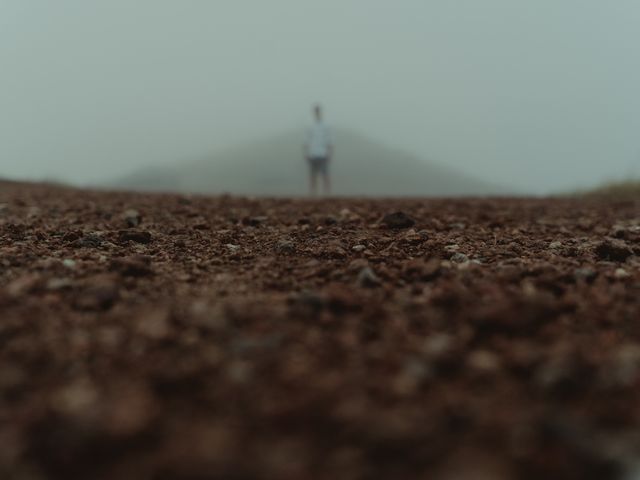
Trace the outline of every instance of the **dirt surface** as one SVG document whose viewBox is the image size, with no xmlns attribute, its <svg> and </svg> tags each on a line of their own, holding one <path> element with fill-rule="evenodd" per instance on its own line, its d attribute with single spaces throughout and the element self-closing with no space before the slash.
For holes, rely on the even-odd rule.
<svg viewBox="0 0 640 480">
<path fill-rule="evenodd" d="M 581 479 L 640 479 L 640 202 L 591 200 L 276 200 L 85 192 L 38 185 L 1 184 L 0 189 L 0 479 L 168 479 Z"/>
</svg>

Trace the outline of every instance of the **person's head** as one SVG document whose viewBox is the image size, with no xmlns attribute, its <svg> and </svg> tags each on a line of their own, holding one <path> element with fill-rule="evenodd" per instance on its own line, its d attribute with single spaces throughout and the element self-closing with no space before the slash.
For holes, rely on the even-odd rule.
<svg viewBox="0 0 640 480">
<path fill-rule="evenodd" d="M 322 108 L 320 104 L 316 104 L 313 109 L 315 119 L 319 121 L 322 120 Z"/>
</svg>

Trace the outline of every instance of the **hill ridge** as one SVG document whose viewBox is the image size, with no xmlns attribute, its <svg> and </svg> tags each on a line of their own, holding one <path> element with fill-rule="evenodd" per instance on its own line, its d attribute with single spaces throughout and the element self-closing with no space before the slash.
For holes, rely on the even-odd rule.
<svg viewBox="0 0 640 480">
<path fill-rule="evenodd" d="M 219 152 L 171 165 L 143 168 L 114 182 L 110 186 L 147 191 L 175 191 L 189 193 L 217 194 L 222 193 L 253 195 L 304 195 L 307 191 L 307 168 L 302 158 L 303 130 L 295 130 L 218 151 Z M 506 193 L 505 189 L 473 177 L 445 165 L 422 159 L 416 155 L 380 143 L 350 129 L 335 128 L 336 154 L 331 166 L 333 180 L 334 194 L 348 196 L 443 196 L 492 195 Z"/>
</svg>

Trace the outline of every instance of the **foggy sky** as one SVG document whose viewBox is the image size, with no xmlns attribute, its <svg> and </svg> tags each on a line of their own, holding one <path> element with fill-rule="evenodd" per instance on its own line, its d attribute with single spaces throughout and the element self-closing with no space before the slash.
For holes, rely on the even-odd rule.
<svg viewBox="0 0 640 480">
<path fill-rule="evenodd" d="M 640 173 L 640 2 L 634 0 L 319 0 L 0 0 L 0 176 L 31 179 L 56 178 L 83 183 L 115 178 L 144 165 L 171 163 L 303 126 L 309 121 L 311 103 L 322 101 L 331 125 L 351 128 L 393 146 L 454 167 L 475 176 L 537 193 L 569 189 Z"/>
</svg>

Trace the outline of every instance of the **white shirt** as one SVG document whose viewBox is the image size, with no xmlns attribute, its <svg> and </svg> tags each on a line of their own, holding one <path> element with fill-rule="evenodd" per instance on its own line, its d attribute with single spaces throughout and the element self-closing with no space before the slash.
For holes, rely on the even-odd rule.
<svg viewBox="0 0 640 480">
<path fill-rule="evenodd" d="M 322 121 L 316 121 L 310 128 L 308 131 L 307 138 L 305 144 L 307 155 L 312 158 L 319 158 L 328 157 L 330 149 L 333 145 L 333 140 L 329 129 Z"/>
</svg>

